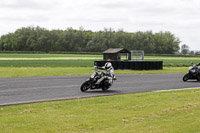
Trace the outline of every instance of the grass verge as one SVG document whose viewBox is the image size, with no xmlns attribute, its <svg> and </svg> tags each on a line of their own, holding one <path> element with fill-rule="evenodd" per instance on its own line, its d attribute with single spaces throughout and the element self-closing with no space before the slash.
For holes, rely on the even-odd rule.
<svg viewBox="0 0 200 133">
<path fill-rule="evenodd" d="M 94 60 L 51 60 L 53 59 L 49 60 L 42 60 L 36 59 L 38 60 L 0 60 L 0 67 L 90 67 L 94 66 Z"/>
<path fill-rule="evenodd" d="M 43 76 L 55 76 L 72 75 L 90 75 L 93 71 L 93 67 L 0 67 L 0 77 L 24 77 Z M 118 74 L 136 74 L 161 73 L 185 73 L 187 72 L 187 68 L 185 67 L 164 67 L 164 69 L 162 70 L 144 70 L 140 71 L 134 70 L 115 70 L 115 73 Z"/>
<path fill-rule="evenodd" d="M 162 92 L 152 92 L 132 94 L 111 96 L 103 97 L 80 99 L 64 101 L 48 102 L 32 104 L 20 105 L 4 107 L 0 107 L 0 132 L 13 133 L 11 132 L 20 133 L 36 133 L 41 132 L 46 133 L 65 132 L 74 133 L 78 132 L 97 133 L 102 133 L 135 132 L 139 133 L 148 132 L 158 133 L 165 132 L 190 132 L 188 133 L 196 132 L 200 132 L 200 110 L 200 89 L 195 89 L 191 90 L 185 90 Z"/>
</svg>

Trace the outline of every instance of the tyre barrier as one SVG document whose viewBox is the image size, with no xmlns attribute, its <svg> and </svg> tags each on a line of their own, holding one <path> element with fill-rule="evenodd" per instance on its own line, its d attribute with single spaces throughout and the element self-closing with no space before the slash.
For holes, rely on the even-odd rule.
<svg viewBox="0 0 200 133">
<path fill-rule="evenodd" d="M 114 67 L 115 70 L 162 70 L 163 68 L 163 61 L 94 61 L 94 64 L 100 67 L 104 66 L 106 62 L 111 62 L 113 67 Z"/>
</svg>

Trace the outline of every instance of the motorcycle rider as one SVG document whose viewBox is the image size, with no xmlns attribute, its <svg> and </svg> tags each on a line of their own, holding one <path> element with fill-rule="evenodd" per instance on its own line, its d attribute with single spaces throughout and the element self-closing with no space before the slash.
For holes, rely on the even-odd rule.
<svg viewBox="0 0 200 133">
<path fill-rule="evenodd" d="M 111 86 L 113 82 L 113 80 L 116 80 L 116 78 L 114 74 L 114 69 L 111 63 L 110 62 L 106 62 L 108 63 L 104 63 L 106 64 L 102 67 L 96 67 L 101 70 L 105 70 L 106 71 L 105 74 L 106 76 L 100 78 L 97 82 L 97 84 L 101 82 L 102 80 L 103 82 L 103 79 L 107 78 L 108 80 L 108 82 Z"/>
</svg>

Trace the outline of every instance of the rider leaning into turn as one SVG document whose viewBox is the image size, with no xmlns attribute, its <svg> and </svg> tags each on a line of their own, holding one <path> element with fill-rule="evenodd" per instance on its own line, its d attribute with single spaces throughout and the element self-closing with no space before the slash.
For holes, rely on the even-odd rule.
<svg viewBox="0 0 200 133">
<path fill-rule="evenodd" d="M 114 69 L 111 63 L 110 62 L 106 62 L 108 63 L 104 63 L 106 64 L 102 67 L 98 67 L 98 69 L 105 70 L 106 71 L 105 75 L 107 76 L 103 77 L 101 78 L 107 78 L 109 80 L 109 84 L 112 85 L 114 79 L 115 81 L 116 79 L 116 78 L 114 74 Z M 104 79 L 99 79 L 99 81 L 102 81 Z"/>
</svg>

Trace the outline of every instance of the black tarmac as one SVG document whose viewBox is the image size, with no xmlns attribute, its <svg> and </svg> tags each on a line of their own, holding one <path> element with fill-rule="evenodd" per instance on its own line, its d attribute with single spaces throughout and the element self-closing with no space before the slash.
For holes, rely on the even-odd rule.
<svg viewBox="0 0 200 133">
<path fill-rule="evenodd" d="M 80 98 L 89 97 L 103 96 L 110 95 L 114 95 L 132 93 L 137 93 L 153 91 L 166 90 L 174 89 L 193 88 L 200 88 L 200 82 L 194 81 L 182 82 L 182 78 L 184 74 L 125 74 L 120 75 L 116 75 L 117 79 L 109 90 L 105 91 L 99 90 L 90 90 L 86 92 L 81 92 L 80 89 L 81 84 L 89 77 L 89 75 L 75 76 L 56 76 L 34 77 L 28 77 L 6 78 L 0 78 L 0 106 L 29 103 L 48 101 L 61 100 Z"/>
</svg>

